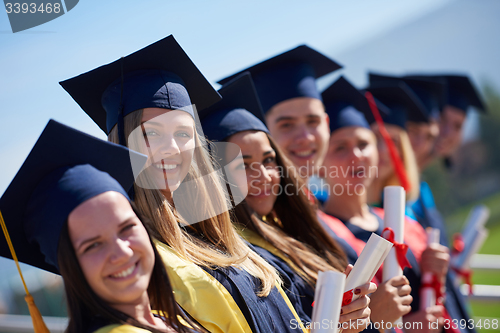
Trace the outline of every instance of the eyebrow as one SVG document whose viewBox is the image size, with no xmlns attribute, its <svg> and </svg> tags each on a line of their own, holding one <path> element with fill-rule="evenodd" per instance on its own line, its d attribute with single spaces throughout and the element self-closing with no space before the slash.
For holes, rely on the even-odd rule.
<svg viewBox="0 0 500 333">
<path fill-rule="evenodd" d="M 285 116 L 281 116 L 276 119 L 275 122 L 276 123 L 283 121 L 293 121 L 297 120 L 297 117 Z M 307 118 L 321 118 L 321 116 L 319 115 L 313 115 L 310 114 L 305 116 Z"/>
<path fill-rule="evenodd" d="M 145 123 L 149 125 L 163 126 L 163 124 L 157 122 L 147 121 L 143 121 L 145 122 L 141 122 L 141 125 L 145 124 Z M 180 126 L 176 126 L 176 128 L 187 129 L 193 129 L 193 127 L 188 125 L 178 125 Z"/>
<path fill-rule="evenodd" d="M 263 156 L 265 156 L 273 153 L 275 151 L 272 149 L 268 151 L 263 153 Z M 253 158 L 252 157 L 251 155 L 243 155 L 243 157 L 242 155 L 243 159 Z"/>
</svg>

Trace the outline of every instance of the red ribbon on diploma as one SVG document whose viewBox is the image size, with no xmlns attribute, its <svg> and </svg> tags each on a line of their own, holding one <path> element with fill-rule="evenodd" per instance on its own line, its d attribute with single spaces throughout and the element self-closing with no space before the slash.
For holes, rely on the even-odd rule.
<svg viewBox="0 0 500 333">
<path fill-rule="evenodd" d="M 472 288 L 473 284 L 472 279 L 472 270 L 468 269 L 460 269 L 455 267 L 451 267 L 453 271 L 457 273 L 460 277 L 464 278 L 465 282 L 469 287 L 469 294 L 472 294 Z"/>
<path fill-rule="evenodd" d="M 342 305 L 342 307 L 351 303 L 352 302 L 353 294 L 353 289 L 351 289 L 343 294 Z"/>
<path fill-rule="evenodd" d="M 457 233 L 453 236 L 453 240 L 452 251 L 454 254 L 458 254 L 464 251 L 465 245 L 462 235 Z"/>
<path fill-rule="evenodd" d="M 442 302 L 442 297 L 444 296 L 442 293 L 442 285 L 441 283 L 436 276 L 433 273 L 433 277 L 431 282 L 429 283 L 425 283 L 421 284 L 421 288 L 431 288 L 435 291 L 436 299 L 436 304 L 441 306 Z"/>
<path fill-rule="evenodd" d="M 405 267 L 412 268 L 412 267 L 407 258 L 406 259 L 406 254 L 408 250 L 408 245 L 407 245 L 403 243 L 399 243 L 394 240 L 395 236 L 394 232 L 392 228 L 387 227 L 383 230 L 382 234 L 383 236 L 386 231 L 390 232 L 389 233 L 388 237 L 384 237 L 385 239 L 393 244 L 396 252 L 396 255 L 399 265 L 403 271 Z"/>
<path fill-rule="evenodd" d="M 342 307 L 351 303 L 352 302 L 353 294 L 353 289 L 346 291 L 343 295 L 341 307 L 342 305 Z M 315 303 L 314 301 L 312 304 L 312 307 L 314 307 Z"/>
</svg>

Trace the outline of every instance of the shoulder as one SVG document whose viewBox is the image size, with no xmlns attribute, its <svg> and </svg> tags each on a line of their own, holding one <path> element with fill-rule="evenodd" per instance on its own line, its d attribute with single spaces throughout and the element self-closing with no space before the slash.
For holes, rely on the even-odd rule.
<svg viewBox="0 0 500 333">
<path fill-rule="evenodd" d="M 144 329 L 129 325 L 115 324 L 111 325 L 108 325 L 97 330 L 92 333 L 145 333 L 150 331 Z"/>
</svg>

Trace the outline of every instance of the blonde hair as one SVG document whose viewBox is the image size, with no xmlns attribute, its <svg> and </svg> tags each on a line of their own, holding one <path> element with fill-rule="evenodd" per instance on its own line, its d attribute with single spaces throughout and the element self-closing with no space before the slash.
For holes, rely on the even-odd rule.
<svg viewBox="0 0 500 333">
<path fill-rule="evenodd" d="M 402 155 L 401 158 L 406 172 L 407 178 L 411 187 L 410 191 L 406 193 L 406 201 L 411 202 L 417 200 L 419 196 L 420 186 L 419 174 L 417 161 L 407 133 L 406 131 L 398 126 L 394 126 L 398 130 L 401 147 L 401 151 Z M 381 192 L 385 186 L 401 185 L 398 177 L 394 169 L 393 173 L 382 183 L 380 187 L 376 190 Z"/>
<path fill-rule="evenodd" d="M 196 131 L 195 138 L 196 145 L 193 158 L 186 180 L 195 182 L 196 186 L 190 189 L 183 188 L 182 184 L 171 196 L 181 195 L 175 202 L 178 207 L 173 207 L 164 195 L 157 189 L 147 189 L 136 184 L 145 184 L 151 181 L 142 172 L 134 186 L 135 196 L 134 201 L 140 212 L 150 220 L 153 237 L 170 246 L 179 254 L 196 264 L 211 269 L 231 266 L 243 269 L 261 281 L 261 288 L 257 296 L 267 296 L 276 283 L 282 284 L 276 271 L 271 265 L 250 249 L 237 233 L 230 219 L 228 198 L 219 174 L 214 170 L 211 158 L 207 151 L 203 140 Z M 130 134 L 135 129 L 141 125 L 143 110 L 138 110 L 124 117 L 124 132 L 127 142 Z M 191 220 L 180 215 L 179 211 L 197 212 L 207 216 L 214 216 L 189 226 L 186 220 Z M 108 136 L 108 140 L 115 143 L 119 143 L 117 126 L 115 126 Z M 139 144 L 133 139 L 126 145 L 134 150 L 138 150 Z M 216 215 L 214 206 L 226 207 L 221 214 Z M 196 210 L 191 208 L 194 202 L 197 206 Z M 182 229 L 179 224 L 187 225 Z M 179 205 L 185 205 L 182 210 Z M 197 237 L 190 235 L 194 233 Z"/>
</svg>

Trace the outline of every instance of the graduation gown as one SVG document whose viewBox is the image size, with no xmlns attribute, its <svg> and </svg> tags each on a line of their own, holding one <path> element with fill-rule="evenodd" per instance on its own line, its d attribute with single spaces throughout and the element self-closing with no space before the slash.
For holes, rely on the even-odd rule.
<svg viewBox="0 0 500 333">
<path fill-rule="evenodd" d="M 238 231 L 242 237 L 251 244 L 253 249 L 267 261 L 277 269 L 284 282 L 283 289 L 296 309 L 299 316 L 304 322 L 310 322 L 312 317 L 312 304 L 314 300 L 314 288 L 306 282 L 304 275 L 296 266 L 285 254 L 262 238 L 260 235 L 248 229 Z"/>
<path fill-rule="evenodd" d="M 285 293 L 279 286 L 274 287 L 268 297 L 257 297 L 256 292 L 260 286 L 260 281 L 241 269 L 231 267 L 215 269 L 204 269 L 179 256 L 175 251 L 163 243 L 156 241 L 156 246 L 162 258 L 168 273 L 177 303 L 192 317 L 211 332 L 252 332 L 256 333 L 279 332 L 298 332 L 290 327 L 292 323 L 301 321 L 299 317 Z"/>
</svg>

